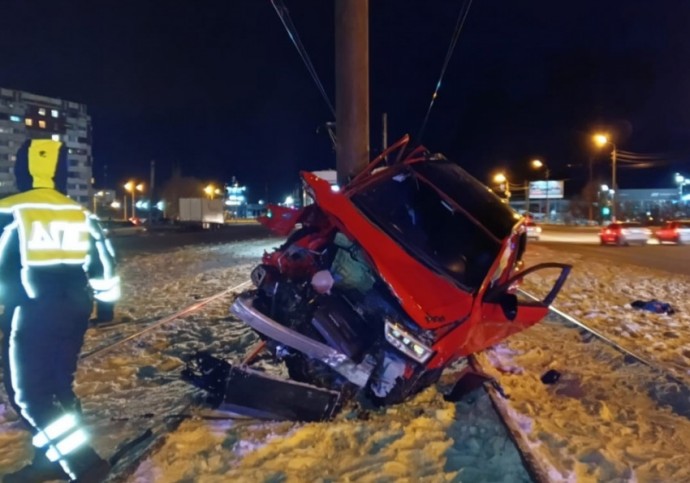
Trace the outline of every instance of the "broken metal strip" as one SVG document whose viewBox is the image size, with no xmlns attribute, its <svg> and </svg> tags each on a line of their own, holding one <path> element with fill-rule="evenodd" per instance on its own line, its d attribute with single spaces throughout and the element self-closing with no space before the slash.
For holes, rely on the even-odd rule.
<svg viewBox="0 0 690 483">
<path fill-rule="evenodd" d="M 373 370 L 373 365 L 366 360 L 361 363 L 357 364 L 344 354 L 335 350 L 329 346 L 324 344 L 282 325 L 258 311 L 253 304 L 253 297 L 237 297 L 235 302 L 231 307 L 231 312 L 257 331 L 269 338 L 299 351 L 312 358 L 320 360 L 354 384 L 360 387 L 365 386 Z"/>
</svg>

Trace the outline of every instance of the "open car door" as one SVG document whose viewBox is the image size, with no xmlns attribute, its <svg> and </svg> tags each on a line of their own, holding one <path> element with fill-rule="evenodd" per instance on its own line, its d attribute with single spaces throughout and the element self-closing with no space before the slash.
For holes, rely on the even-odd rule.
<svg viewBox="0 0 690 483">
<path fill-rule="evenodd" d="M 472 331 L 469 343 L 473 352 L 484 349 L 516 333 L 526 329 L 542 320 L 548 313 L 549 307 L 562 288 L 572 268 L 570 265 L 559 263 L 542 263 L 524 270 L 510 277 L 506 280 L 487 290 L 481 299 L 480 306 L 481 315 Z M 539 287 L 539 292 L 545 294 L 534 299 L 521 292 L 519 288 L 524 286 Z M 549 272 L 549 277 L 544 277 L 544 272 Z"/>
</svg>

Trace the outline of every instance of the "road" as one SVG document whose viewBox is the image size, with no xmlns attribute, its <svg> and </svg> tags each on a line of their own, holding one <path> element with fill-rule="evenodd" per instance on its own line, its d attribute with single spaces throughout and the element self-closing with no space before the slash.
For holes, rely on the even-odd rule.
<svg viewBox="0 0 690 483">
<path fill-rule="evenodd" d="M 663 245 L 653 244 L 642 246 L 619 247 L 598 245 L 597 229 L 587 228 L 553 227 L 544 227 L 541 242 L 531 242 L 558 251 L 564 251 L 583 255 L 583 260 L 594 258 L 616 264 L 630 264 L 690 276 L 690 246 Z M 185 232 L 163 231 L 154 231 L 137 235 L 112 237 L 112 241 L 119 256 L 126 257 L 131 254 L 140 253 L 153 253 L 193 244 L 220 243 L 269 237 L 271 232 L 259 225 L 232 225 L 216 230 L 205 230 Z"/>
<path fill-rule="evenodd" d="M 245 240 L 265 238 L 273 235 L 264 227 L 257 224 L 239 224 L 237 225 L 228 225 L 219 229 L 190 231 L 154 230 L 144 233 L 125 236 L 110 236 L 111 241 L 119 257 L 126 257 L 131 254 L 140 253 L 154 253 L 194 244 L 214 244 Z"/>
<path fill-rule="evenodd" d="M 690 275 L 690 246 L 666 245 L 660 245 L 654 240 L 650 240 L 649 245 L 623 247 L 599 245 L 598 228 L 572 227 L 551 227 L 545 226 L 543 230 L 541 240 L 535 243 L 542 245 L 554 250 L 580 254 L 584 256 L 586 261 L 590 257 L 616 264 L 628 264 L 686 275 Z"/>
</svg>

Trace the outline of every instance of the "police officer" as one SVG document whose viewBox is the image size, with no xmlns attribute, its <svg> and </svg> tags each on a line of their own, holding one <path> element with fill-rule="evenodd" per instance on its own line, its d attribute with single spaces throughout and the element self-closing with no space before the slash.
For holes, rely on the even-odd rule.
<svg viewBox="0 0 690 483">
<path fill-rule="evenodd" d="M 15 172 L 19 192 L 0 201 L 0 303 L 4 307 L 0 322 L 3 333 L 2 357 L 4 382 L 11 403 L 32 434 L 35 456 L 32 463 L 2 480 L 27 482 L 60 479 L 81 482 L 100 482 L 109 472 L 109 464 L 98 456 L 89 444 L 89 435 L 82 422 L 80 404 L 72 388 L 77 362 L 93 304 L 93 298 L 109 303 L 119 298 L 119 279 L 114 272 L 113 254 L 95 220 L 77 203 L 66 196 L 67 167 L 66 150 L 62 143 L 50 140 L 34 140 L 25 142 L 17 153 Z"/>
</svg>

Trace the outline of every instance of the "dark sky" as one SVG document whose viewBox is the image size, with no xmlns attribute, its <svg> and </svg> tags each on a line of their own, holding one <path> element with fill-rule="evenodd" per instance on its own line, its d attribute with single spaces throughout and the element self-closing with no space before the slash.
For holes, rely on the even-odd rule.
<svg viewBox="0 0 690 483">
<path fill-rule="evenodd" d="M 249 185 L 252 194 L 263 197 L 266 186 L 275 198 L 296 185 L 298 170 L 332 168 L 336 159 L 322 124 L 333 119 L 268 0 L 144 1 L 84 1 L 4 0 L 0 20 L 0 85 L 86 103 L 93 117 L 96 186 L 117 184 L 130 175 L 148 179 L 149 160 L 157 160 L 159 184 L 169 177 L 173 164 L 180 164 L 185 175 L 227 181 L 233 175 Z M 586 178 L 585 164 L 595 155 L 595 173 L 608 174 L 605 155 L 596 154 L 589 139 L 594 129 L 604 128 L 614 135 L 620 149 L 643 153 L 661 153 L 677 162 L 657 170 L 620 170 L 620 187 L 672 187 L 672 171 L 690 171 L 690 91 L 690 3 L 685 0 L 554 1 L 474 0 L 422 141 L 432 150 L 444 152 L 485 182 L 491 170 L 508 167 L 514 180 L 523 180 L 529 160 L 536 156 L 548 162 L 554 177 L 571 179 L 574 187 Z M 389 140 L 418 132 L 443 62 L 463 0 L 370 0 L 371 152 L 380 150 L 380 113 L 389 112 Z M 334 97 L 333 1 L 329 0 L 283 0 L 332 101 Z"/>
</svg>

